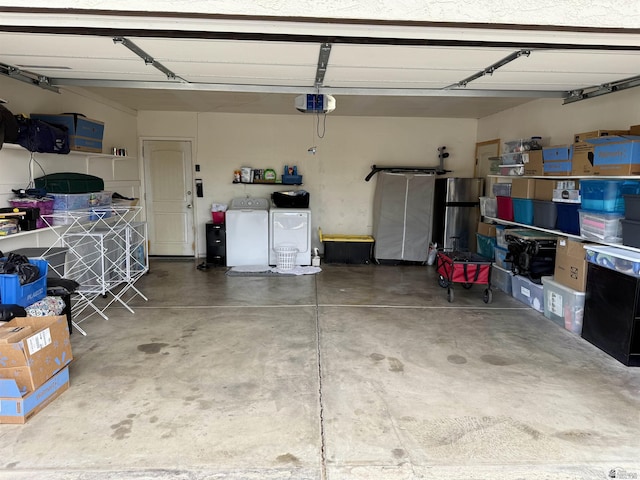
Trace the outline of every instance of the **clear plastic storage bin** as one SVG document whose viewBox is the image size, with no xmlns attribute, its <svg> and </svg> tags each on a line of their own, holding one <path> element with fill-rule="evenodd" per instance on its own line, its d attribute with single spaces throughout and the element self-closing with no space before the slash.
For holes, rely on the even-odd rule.
<svg viewBox="0 0 640 480">
<path fill-rule="evenodd" d="M 519 275 L 512 276 L 512 296 L 521 302 L 531 307 L 540 313 L 544 313 L 544 302 L 543 285 L 539 285 L 533 282 L 529 278 Z"/>
<path fill-rule="evenodd" d="M 507 262 L 506 259 L 508 253 L 508 249 L 496 246 L 494 249 L 494 258 L 495 264 L 504 269 L 511 270 L 512 266 L 512 262 Z"/>
<path fill-rule="evenodd" d="M 491 285 L 512 296 L 512 277 L 515 275 L 509 270 L 501 267 L 494 263 L 492 266 L 491 277 Z"/>
<path fill-rule="evenodd" d="M 480 205 L 480 211 L 482 216 L 494 218 L 497 216 L 497 203 L 496 198 L 486 197 L 479 197 Z"/>
<path fill-rule="evenodd" d="M 509 197 L 511 196 L 511 183 L 495 183 L 492 187 L 493 192 L 496 197 L 500 196 Z"/>
<path fill-rule="evenodd" d="M 505 249 L 509 247 L 505 239 L 505 234 L 506 230 L 510 229 L 510 227 L 503 225 L 496 225 L 496 246 L 500 247 Z"/>
<path fill-rule="evenodd" d="M 544 315 L 559 325 L 571 332 L 580 335 L 582 331 L 582 326 L 584 314 L 585 298 L 586 293 L 576 291 L 553 280 L 552 277 L 542 277 L 544 297 Z"/>
<path fill-rule="evenodd" d="M 622 226 L 620 221 L 624 216 L 620 214 L 608 213 L 600 213 L 589 211 L 579 210 L 580 233 L 584 238 L 611 243 L 622 243 Z"/>
</svg>

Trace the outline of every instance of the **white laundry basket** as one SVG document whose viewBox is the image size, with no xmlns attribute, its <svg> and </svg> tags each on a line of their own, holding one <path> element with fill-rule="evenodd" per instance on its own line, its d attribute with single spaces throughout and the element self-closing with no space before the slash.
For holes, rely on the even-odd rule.
<svg viewBox="0 0 640 480">
<path fill-rule="evenodd" d="M 295 247 L 287 246 L 279 246 L 274 248 L 277 254 L 277 260 L 276 267 L 280 270 L 289 270 L 293 269 L 295 265 L 295 261 L 299 250 Z"/>
</svg>

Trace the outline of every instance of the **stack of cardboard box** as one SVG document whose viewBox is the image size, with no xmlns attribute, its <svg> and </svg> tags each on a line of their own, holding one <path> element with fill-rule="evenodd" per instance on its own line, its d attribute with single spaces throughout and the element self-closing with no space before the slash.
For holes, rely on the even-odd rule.
<svg viewBox="0 0 640 480">
<path fill-rule="evenodd" d="M 50 317 L 19 317 L 0 325 L 0 423 L 22 424 L 50 403 L 69 387 L 69 377 L 68 366 L 72 359 L 72 355 L 66 316 L 54 316 Z"/>
</svg>

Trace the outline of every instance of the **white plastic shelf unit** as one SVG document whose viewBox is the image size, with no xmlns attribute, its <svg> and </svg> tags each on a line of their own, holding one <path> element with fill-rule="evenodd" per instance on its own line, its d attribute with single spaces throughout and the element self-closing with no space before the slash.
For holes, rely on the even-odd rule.
<svg viewBox="0 0 640 480">
<path fill-rule="evenodd" d="M 68 249 L 63 272 L 55 272 L 65 277 L 76 281 L 80 284 L 72 300 L 72 324 L 82 335 L 87 333 L 78 325 L 95 314 L 107 320 L 105 310 L 117 302 L 132 313 L 135 313 L 127 303 L 137 296 L 147 299 L 134 285 L 141 276 L 148 271 L 148 256 L 146 251 L 147 237 L 146 222 L 140 221 L 142 211 L 141 207 L 128 207 L 110 206 L 91 209 L 56 212 L 42 217 L 49 226 L 58 226 L 55 231 L 60 244 Z M 98 297 L 107 298 L 110 294 L 112 298 L 107 302 L 97 302 Z"/>
</svg>

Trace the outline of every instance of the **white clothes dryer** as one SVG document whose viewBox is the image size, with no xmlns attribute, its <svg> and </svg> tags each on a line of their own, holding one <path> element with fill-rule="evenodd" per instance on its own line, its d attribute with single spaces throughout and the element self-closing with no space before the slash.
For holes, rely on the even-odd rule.
<svg viewBox="0 0 640 480">
<path fill-rule="evenodd" d="M 311 265 L 311 210 L 308 208 L 278 208 L 272 206 L 269 212 L 270 219 L 269 223 L 270 227 L 269 238 L 269 265 L 277 265 L 277 253 L 275 249 L 279 246 L 287 246 L 294 247 L 298 249 L 295 265 Z"/>
<path fill-rule="evenodd" d="M 265 266 L 269 264 L 269 211 L 270 201 L 266 198 L 241 197 L 232 199 L 226 214 L 226 254 L 227 266 L 238 266 L 255 265 Z"/>
</svg>

